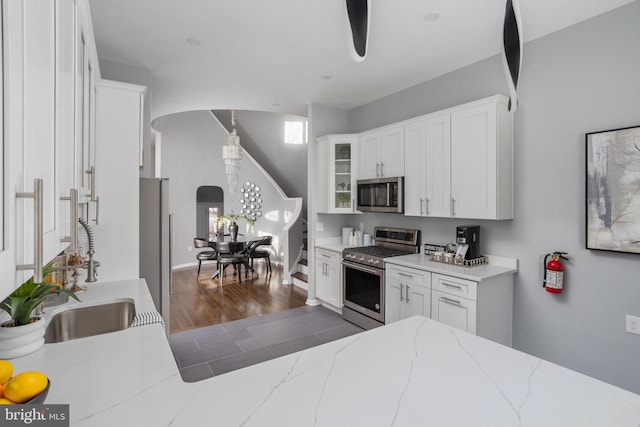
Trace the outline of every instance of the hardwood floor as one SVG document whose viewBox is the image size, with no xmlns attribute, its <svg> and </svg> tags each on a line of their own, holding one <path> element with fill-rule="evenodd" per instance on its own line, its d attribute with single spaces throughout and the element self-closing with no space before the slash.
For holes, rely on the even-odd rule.
<svg viewBox="0 0 640 427">
<path fill-rule="evenodd" d="M 173 271 L 173 291 L 170 304 L 170 334 L 211 325 L 283 311 L 304 306 L 307 296 L 307 292 L 292 285 L 282 285 L 282 268 L 274 265 L 272 274 L 266 275 L 266 263 L 256 262 L 255 267 L 258 274 L 257 278 L 245 278 L 243 273 L 241 283 L 232 277 L 233 271 L 232 267 L 227 268 L 222 287 L 217 279 L 210 278 L 215 271 L 215 262 L 203 263 L 199 278 L 196 277 L 197 267 L 191 267 Z"/>
</svg>

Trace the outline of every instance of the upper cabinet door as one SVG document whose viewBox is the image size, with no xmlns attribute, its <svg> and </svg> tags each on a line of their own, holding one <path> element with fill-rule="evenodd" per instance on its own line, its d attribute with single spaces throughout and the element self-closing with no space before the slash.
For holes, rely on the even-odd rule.
<svg viewBox="0 0 640 427">
<path fill-rule="evenodd" d="M 358 166 L 358 137 L 353 135 L 329 135 L 318 138 L 318 211 L 322 213 L 355 213 L 356 177 Z"/>
<path fill-rule="evenodd" d="M 378 144 L 379 140 L 379 136 L 378 132 L 364 133 L 360 136 L 359 163 L 359 168 L 358 179 L 370 179 L 379 177 Z"/>
<path fill-rule="evenodd" d="M 77 6 L 75 0 L 56 0 L 56 132 L 58 188 L 59 194 L 66 197 L 70 195 L 70 189 L 76 188 L 74 171 L 75 165 L 76 133 L 75 107 L 76 85 L 76 54 Z M 59 204 L 59 219 L 61 234 L 65 237 L 71 235 L 70 213 L 71 203 L 62 200 Z"/>
<path fill-rule="evenodd" d="M 424 166 L 426 178 L 425 215 L 436 217 L 447 217 L 451 216 L 451 128 L 451 114 L 444 114 L 427 117 L 426 122 L 426 142 L 425 140 L 426 160 Z"/>
<path fill-rule="evenodd" d="M 378 143 L 378 160 L 380 164 L 380 176 L 385 177 L 389 177 L 404 176 L 404 159 L 404 125 L 385 128 L 380 132 L 380 139 Z"/>
<path fill-rule="evenodd" d="M 404 176 L 404 125 L 397 125 L 383 128 L 362 134 L 360 138 L 360 169 L 358 179 L 367 179 L 385 177 Z"/>
<path fill-rule="evenodd" d="M 426 198 L 426 146 L 425 141 L 426 135 L 426 120 L 422 118 L 404 125 L 404 143 L 405 155 L 404 164 L 405 168 L 404 195 L 404 203 L 405 205 L 404 214 L 410 216 L 425 216 L 427 211 L 425 206 Z"/>
<path fill-rule="evenodd" d="M 57 167 L 56 128 L 56 2 L 24 1 L 23 6 L 23 91 L 23 173 L 22 192 L 33 192 L 34 179 L 38 178 L 43 180 L 43 210 L 42 214 L 43 244 L 43 262 L 53 259 L 61 250 L 58 219 L 59 211 L 59 197 L 56 172 L 62 169 Z M 23 225 L 17 229 L 24 231 L 21 238 L 18 234 L 18 239 L 24 243 L 23 258 L 21 262 L 27 264 L 34 262 L 34 239 L 39 238 L 34 235 L 33 218 L 34 214 L 33 201 L 23 198 L 19 203 L 22 210 Z"/>
<path fill-rule="evenodd" d="M 512 115 L 507 112 L 506 97 L 494 97 L 489 101 L 473 105 L 451 113 L 451 150 L 452 180 L 451 185 L 452 209 L 453 217 L 481 219 L 513 219 L 513 144 Z"/>
</svg>

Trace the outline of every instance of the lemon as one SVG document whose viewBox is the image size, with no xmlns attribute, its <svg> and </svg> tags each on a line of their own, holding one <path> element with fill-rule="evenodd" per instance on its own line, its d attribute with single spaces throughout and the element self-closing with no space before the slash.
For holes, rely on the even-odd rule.
<svg viewBox="0 0 640 427">
<path fill-rule="evenodd" d="M 7 360 L 0 360 L 0 385 L 6 384 L 13 374 L 13 370 L 14 370 L 13 366 L 11 362 Z"/>
<path fill-rule="evenodd" d="M 14 404 L 15 403 L 10 400 L 5 398 L 0 398 L 0 405 L 10 404 Z"/>
<path fill-rule="evenodd" d="M 23 403 L 42 392 L 46 388 L 48 381 L 46 375 L 40 372 L 34 371 L 26 371 L 15 376 L 6 383 L 4 393 L 5 398 L 16 403 Z"/>
</svg>

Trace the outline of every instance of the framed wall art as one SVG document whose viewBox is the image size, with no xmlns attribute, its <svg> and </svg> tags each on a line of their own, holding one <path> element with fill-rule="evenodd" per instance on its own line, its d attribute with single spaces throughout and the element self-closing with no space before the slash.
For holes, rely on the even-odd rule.
<svg viewBox="0 0 640 427">
<path fill-rule="evenodd" d="M 590 249 L 634 253 L 640 253 L 640 126 L 590 133 L 586 134 L 586 248 Z"/>
</svg>

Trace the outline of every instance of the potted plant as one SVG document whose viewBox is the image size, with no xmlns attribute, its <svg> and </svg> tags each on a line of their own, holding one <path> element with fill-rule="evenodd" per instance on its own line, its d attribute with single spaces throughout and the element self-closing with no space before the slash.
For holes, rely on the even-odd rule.
<svg viewBox="0 0 640 427">
<path fill-rule="evenodd" d="M 43 316 L 32 316 L 33 311 L 42 304 L 46 297 L 51 294 L 66 294 L 79 301 L 78 297 L 73 292 L 46 282 L 37 283 L 30 278 L 0 303 L 0 310 L 4 311 L 9 314 L 10 320 L 0 324 L 0 357 L 5 359 L 19 357 L 35 351 L 44 344 L 45 320 Z M 47 277 L 54 271 L 53 261 L 44 267 L 42 276 Z"/>
</svg>

